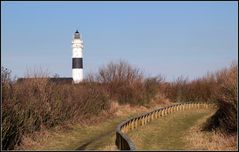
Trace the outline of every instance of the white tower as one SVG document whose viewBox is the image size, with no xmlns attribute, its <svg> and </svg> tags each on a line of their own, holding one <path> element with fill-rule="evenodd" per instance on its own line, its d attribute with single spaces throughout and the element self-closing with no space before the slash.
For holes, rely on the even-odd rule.
<svg viewBox="0 0 239 152">
<path fill-rule="evenodd" d="M 74 83 L 78 83 L 82 81 L 83 79 L 83 42 L 80 37 L 80 32 L 79 34 L 78 30 L 74 33 L 74 37 L 72 43 L 73 52 L 72 57 L 72 76 Z"/>
</svg>

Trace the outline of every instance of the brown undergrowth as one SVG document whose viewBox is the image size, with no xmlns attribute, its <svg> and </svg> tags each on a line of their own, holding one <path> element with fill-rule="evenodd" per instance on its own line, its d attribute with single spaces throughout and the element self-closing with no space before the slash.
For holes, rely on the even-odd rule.
<svg viewBox="0 0 239 152">
<path fill-rule="evenodd" d="M 186 142 L 184 143 L 187 143 L 186 148 L 190 150 L 205 150 L 214 151 L 218 150 L 223 151 L 235 151 L 238 149 L 237 144 L 237 135 L 236 133 L 230 134 L 226 134 L 223 132 L 219 130 L 214 130 L 209 132 L 207 131 L 202 131 L 205 122 L 200 121 L 202 120 L 206 120 L 203 118 L 197 122 L 198 124 L 188 130 L 185 134 L 184 138 Z"/>
<path fill-rule="evenodd" d="M 144 112 L 150 111 L 151 110 L 155 108 L 155 106 L 150 107 L 146 107 L 141 105 L 128 105 L 130 104 L 121 105 L 114 101 L 114 103 L 112 100 L 108 113 L 104 112 L 98 116 L 92 117 L 90 123 L 84 124 L 80 123 L 64 123 L 64 125 L 60 125 L 50 129 L 43 129 L 32 134 L 24 135 L 21 144 L 15 148 L 21 150 L 34 149 L 38 148 L 39 149 L 48 149 L 45 147 L 53 147 L 58 145 L 57 140 L 61 141 L 62 136 L 69 136 L 69 135 L 73 137 L 78 136 L 79 139 L 69 139 L 75 142 L 78 140 L 79 146 L 82 140 L 83 141 L 87 142 L 88 141 L 92 138 L 90 137 L 79 137 L 80 133 L 86 134 L 89 130 L 96 129 L 90 134 L 92 135 L 107 132 L 107 129 L 115 129 L 116 125 L 122 121 L 130 116 L 134 115 L 138 115 Z M 103 141 L 106 142 L 106 146 L 99 147 L 99 149 L 105 149 L 109 150 L 108 148 L 112 149 L 112 150 L 116 148 L 114 144 L 115 143 L 110 141 L 115 139 L 113 138 L 108 141 Z M 110 122 L 115 123 L 115 126 L 111 126 L 111 124 L 105 125 L 103 124 L 108 121 L 112 121 Z M 53 143 L 49 145 L 50 140 L 59 137 L 61 137 L 57 139 Z M 160 105 L 157 106 L 159 107 L 164 106 L 164 104 Z M 66 144 L 65 148 L 69 147 Z M 73 133 L 76 131 L 77 129 L 77 133 Z M 85 128 L 84 132 L 82 129 Z M 67 144 L 71 145 L 70 143 Z"/>
<path fill-rule="evenodd" d="M 79 84 L 59 83 L 52 82 L 47 73 L 41 70 L 39 71 L 35 70 L 28 73 L 23 81 L 12 81 L 10 76 L 11 72 L 7 69 L 2 67 L 1 74 L 1 80 L 3 89 L 2 94 L 2 148 L 8 150 L 14 149 L 14 147 L 20 144 L 24 135 L 32 134 L 45 129 L 50 129 L 57 126 L 63 126 L 67 123 L 79 123 L 88 125 L 94 123 L 100 119 L 112 115 L 111 102 L 116 101 L 121 105 L 145 105 L 151 102 L 159 92 L 158 88 L 162 79 L 157 77 L 151 78 L 144 78 L 139 69 L 133 67 L 126 62 L 121 61 L 118 63 L 110 63 L 107 65 L 100 68 L 99 72 L 92 77 L 85 78 L 85 81 Z"/>
</svg>

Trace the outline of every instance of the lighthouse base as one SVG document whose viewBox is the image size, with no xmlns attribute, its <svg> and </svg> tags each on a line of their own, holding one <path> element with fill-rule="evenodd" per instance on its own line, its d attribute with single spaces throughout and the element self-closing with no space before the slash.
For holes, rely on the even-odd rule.
<svg viewBox="0 0 239 152">
<path fill-rule="evenodd" d="M 72 69 L 73 83 L 75 84 L 79 83 L 83 81 L 83 69 Z"/>
</svg>

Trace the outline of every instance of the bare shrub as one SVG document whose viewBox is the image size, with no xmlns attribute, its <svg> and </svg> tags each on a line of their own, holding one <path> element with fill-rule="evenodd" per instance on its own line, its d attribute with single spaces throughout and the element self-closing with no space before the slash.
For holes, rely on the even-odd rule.
<svg viewBox="0 0 239 152">
<path fill-rule="evenodd" d="M 179 102 L 215 102 L 215 97 L 216 91 L 218 88 L 218 86 L 216 78 L 214 74 L 212 73 L 208 73 L 207 75 L 202 77 L 203 78 L 198 78 L 191 81 L 190 81 L 186 78 L 180 77 L 175 81 L 171 83 L 166 87 L 165 92 L 166 96 L 172 100 L 172 101 Z"/>
<path fill-rule="evenodd" d="M 149 102 L 151 102 L 149 101 L 157 96 L 157 94 L 161 94 L 162 84 L 164 83 L 165 79 L 162 75 L 159 75 L 155 77 L 150 77 L 145 79 L 144 82 L 145 93 L 146 99 Z"/>
<path fill-rule="evenodd" d="M 229 133 L 237 132 L 237 101 L 238 103 L 237 94 L 237 76 L 238 76 L 237 72 L 237 68 L 238 68 L 237 64 L 233 64 L 228 68 L 226 68 L 217 72 L 216 75 L 218 85 L 218 89 L 214 91 L 216 92 L 214 97 L 218 104 L 219 109 L 217 111 L 212 117 L 207 120 L 207 122 L 204 127 L 205 130 L 209 130 L 218 129 L 224 132 Z"/>
<path fill-rule="evenodd" d="M 11 98 L 12 92 L 12 87 L 11 74 L 11 70 L 8 69 L 4 67 L 1 67 L 1 76 L 2 92 L 2 102 L 6 101 L 7 99 Z"/>
<path fill-rule="evenodd" d="M 109 95 L 112 100 L 116 100 L 120 103 L 140 104 L 144 102 L 144 98 L 143 75 L 138 68 L 134 68 L 128 63 L 124 61 L 119 61 L 118 63 L 114 63 L 112 62 L 100 68 L 96 80 L 105 86 L 107 91 Z"/>
<path fill-rule="evenodd" d="M 179 77 L 173 82 L 168 85 L 165 93 L 167 97 L 171 99 L 174 102 L 183 102 L 189 97 L 185 96 L 188 90 L 187 86 L 188 82 L 188 79 L 183 77 L 184 76 L 181 76 Z"/>
<path fill-rule="evenodd" d="M 141 73 L 140 69 L 134 67 L 127 62 L 121 60 L 117 62 L 110 62 L 109 64 L 102 66 L 99 70 L 97 74 L 94 74 L 90 73 L 85 80 L 86 83 L 93 85 L 101 85 L 102 87 L 106 92 L 109 96 L 112 101 L 116 101 L 120 103 L 121 104 L 125 104 L 129 103 L 135 105 L 139 104 L 140 105 L 144 105 L 150 102 L 158 93 L 159 92 L 161 83 L 164 81 L 164 77 L 160 75 L 156 77 L 147 78 L 145 79 L 142 72 Z"/>
<path fill-rule="evenodd" d="M 127 104 L 142 105 L 147 103 L 157 94 L 160 84 L 164 79 L 161 77 L 157 77 L 144 79 L 142 72 L 137 68 L 135 68 L 126 62 L 122 61 L 118 63 L 111 63 L 99 69 L 99 73 L 95 76 L 91 74 L 85 81 L 79 84 L 55 83 L 48 77 L 48 73 L 41 69 L 28 70 L 28 71 L 25 77 L 12 84 L 11 88 L 7 88 L 3 90 L 3 149 L 14 149 L 15 145 L 19 144 L 23 135 L 27 134 L 31 134 L 43 128 L 50 128 L 58 125 L 62 125 L 66 122 L 85 122 L 93 116 L 98 116 L 104 112 L 110 111 L 110 101 L 117 101 L 122 104 Z M 4 84 L 8 84 L 9 72 L 5 70 L 2 74 L 6 74 L 4 78 Z"/>
<path fill-rule="evenodd" d="M 87 82 L 75 85 L 64 83 L 55 83 L 50 80 L 46 72 L 39 70 L 33 70 L 37 73 L 28 73 L 25 78 L 20 79 L 15 83 L 12 84 L 11 93 L 9 93 L 9 88 L 3 89 L 3 114 L 2 121 L 3 135 L 2 137 L 3 149 L 14 149 L 14 147 L 20 143 L 21 139 L 24 134 L 30 134 L 43 128 L 50 128 L 68 121 L 82 121 L 94 115 L 99 115 L 104 110 L 109 109 L 109 98 L 104 88 L 97 83 L 91 83 Z M 7 78 L 10 77 L 8 71 L 4 70 L 2 72 L 5 76 L 4 84 L 8 84 Z M 11 96 L 7 95 L 11 94 Z"/>
<path fill-rule="evenodd" d="M 143 76 L 142 72 L 137 68 L 133 68 L 130 64 L 125 61 L 118 61 L 120 62 L 116 63 L 111 62 L 105 66 L 99 69 L 99 72 L 98 81 L 102 83 L 112 83 L 114 82 L 115 84 L 123 82 L 133 83 L 133 82 L 138 80 L 142 80 Z"/>
<path fill-rule="evenodd" d="M 5 67 L 1 67 L 1 81 L 3 85 L 11 82 L 11 70 L 10 70 Z"/>
<path fill-rule="evenodd" d="M 230 67 L 228 68 L 226 68 L 216 73 L 217 79 L 217 83 L 218 81 L 220 89 L 219 87 L 217 94 L 218 95 L 217 98 L 220 98 L 227 102 L 231 103 L 237 110 L 237 94 L 238 90 L 237 86 L 238 82 L 238 76 L 237 69 L 238 71 L 238 66 L 236 63 L 232 63 Z"/>
<path fill-rule="evenodd" d="M 82 115 L 89 116 L 93 115 L 97 115 L 102 111 L 108 109 L 110 105 L 109 104 L 109 100 L 108 96 L 103 88 L 99 85 L 90 85 L 86 84 L 85 86 L 84 84 L 84 89 L 82 89 L 78 91 L 79 95 L 76 95 L 79 97 L 80 101 L 79 100 L 80 104 L 78 111 L 80 110 L 80 114 Z M 79 89 L 78 87 L 77 89 Z"/>
<path fill-rule="evenodd" d="M 237 101 L 238 103 L 237 96 L 237 75 L 238 77 L 237 70 L 237 64 L 233 63 L 229 68 L 225 68 L 221 70 L 214 73 L 209 73 L 201 78 L 196 79 L 189 82 L 186 78 L 180 77 L 175 81 L 169 84 L 164 90 L 167 97 L 173 101 L 180 102 L 210 102 L 217 103 L 219 108 L 215 115 L 211 117 L 208 121 L 206 127 L 205 125 L 205 130 L 210 130 L 218 128 L 226 132 L 233 132 L 237 131 Z"/>
</svg>

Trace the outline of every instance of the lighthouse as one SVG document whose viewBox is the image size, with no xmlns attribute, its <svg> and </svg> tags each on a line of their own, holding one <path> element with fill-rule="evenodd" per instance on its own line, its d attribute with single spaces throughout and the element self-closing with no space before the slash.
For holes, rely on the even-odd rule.
<svg viewBox="0 0 239 152">
<path fill-rule="evenodd" d="M 82 80 L 83 82 L 83 41 L 81 39 L 80 34 L 77 29 L 77 31 L 74 34 L 72 44 L 72 50 L 73 48 L 72 57 L 72 74 L 73 82 L 76 84 L 81 82 Z"/>
</svg>

